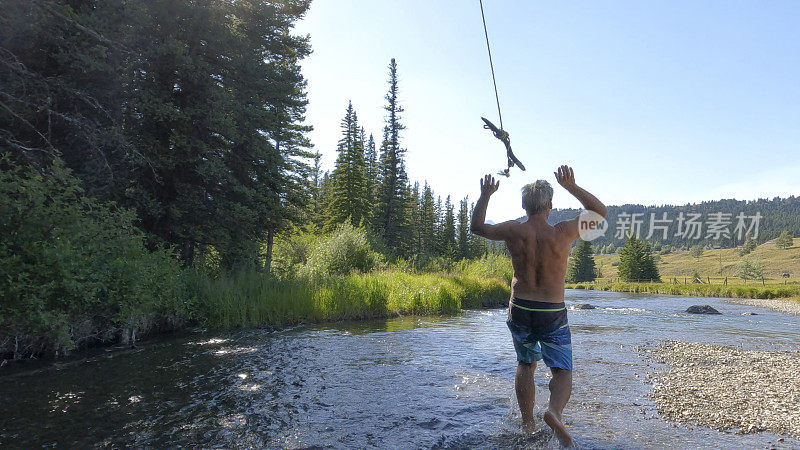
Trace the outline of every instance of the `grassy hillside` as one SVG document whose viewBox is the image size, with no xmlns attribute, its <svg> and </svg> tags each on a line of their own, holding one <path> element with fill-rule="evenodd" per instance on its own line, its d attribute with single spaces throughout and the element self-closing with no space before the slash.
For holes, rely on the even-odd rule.
<svg viewBox="0 0 800 450">
<path fill-rule="evenodd" d="M 690 276 L 696 270 L 703 278 L 710 277 L 712 282 L 720 282 L 721 278 L 729 277 L 729 283 L 744 283 L 741 279 L 737 278 L 738 266 L 742 260 L 748 260 L 754 262 L 759 262 L 763 265 L 765 278 L 767 283 L 800 283 L 800 239 L 795 238 L 795 245 L 787 249 L 780 249 L 775 246 L 774 241 L 769 241 L 759 246 L 750 254 L 743 256 L 739 256 L 739 249 L 715 249 L 705 250 L 700 258 L 696 258 L 687 251 L 657 256 L 657 264 L 663 281 L 669 281 L 674 277 L 681 279 Z M 595 255 L 596 264 L 602 276 L 600 281 L 612 279 L 618 277 L 617 268 L 619 261 L 619 255 Z M 791 277 L 787 280 L 780 275 L 785 272 L 791 273 Z"/>
</svg>

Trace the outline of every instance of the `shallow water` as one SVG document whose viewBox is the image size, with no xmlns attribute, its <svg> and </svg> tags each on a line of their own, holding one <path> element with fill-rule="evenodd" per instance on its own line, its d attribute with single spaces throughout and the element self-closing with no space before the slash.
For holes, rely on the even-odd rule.
<svg viewBox="0 0 800 450">
<path fill-rule="evenodd" d="M 74 363 L 58 365 L 32 373 L 0 377 L 0 447 L 187 446 L 216 447 L 385 447 L 389 448 L 456 447 L 463 448 L 558 447 L 547 428 L 528 435 L 521 433 L 513 392 L 515 357 L 505 322 L 508 310 L 468 311 L 457 317 L 419 317 L 301 327 L 275 332 L 260 330 L 217 334 L 199 333 L 148 343 L 131 352 L 109 352 Z M 637 347 L 650 348 L 667 339 L 741 346 L 748 349 L 797 350 L 800 345 L 800 318 L 753 307 L 729 304 L 722 300 L 590 291 L 568 291 L 566 303 L 590 302 L 599 309 L 569 311 L 575 362 L 573 395 L 564 415 L 579 448 L 607 448 L 768 447 L 780 437 L 768 434 L 740 435 L 661 420 L 647 395 L 651 389 L 644 374 L 664 368 L 652 362 Z M 542 366 L 536 372 L 538 415 L 547 403 L 549 374 Z M 687 315 L 681 312 L 691 304 L 710 304 L 722 312 L 722 316 Z M 779 447 L 800 448 L 800 441 L 787 439 Z M 759 313 L 754 316 L 740 316 L 745 310 Z"/>
</svg>

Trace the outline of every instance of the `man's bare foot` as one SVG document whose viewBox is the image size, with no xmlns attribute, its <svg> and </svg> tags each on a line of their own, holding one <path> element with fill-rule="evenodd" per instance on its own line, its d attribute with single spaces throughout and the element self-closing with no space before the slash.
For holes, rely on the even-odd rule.
<svg viewBox="0 0 800 450">
<path fill-rule="evenodd" d="M 527 421 L 523 420 L 522 426 L 522 430 L 525 432 L 530 433 L 536 431 L 535 421 L 532 419 Z"/>
<path fill-rule="evenodd" d="M 570 435 L 564 426 L 561 422 L 560 418 L 552 411 L 549 410 L 544 413 L 544 420 L 547 425 L 552 429 L 562 445 L 566 447 L 570 447 L 573 445 L 573 441 Z"/>
</svg>

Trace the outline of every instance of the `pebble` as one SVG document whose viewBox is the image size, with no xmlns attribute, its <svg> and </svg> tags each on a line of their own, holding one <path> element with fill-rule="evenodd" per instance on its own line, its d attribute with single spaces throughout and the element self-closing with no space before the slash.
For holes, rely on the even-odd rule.
<svg viewBox="0 0 800 450">
<path fill-rule="evenodd" d="M 800 366 L 800 352 L 760 351 L 704 344 L 675 341 L 668 341 L 651 350 L 647 350 L 656 361 L 669 366 L 669 370 L 657 373 L 653 375 L 654 388 L 651 395 L 661 415 L 670 420 L 707 426 L 718 430 L 745 433 L 767 432 L 800 438 L 800 378 L 797 371 Z"/>
</svg>

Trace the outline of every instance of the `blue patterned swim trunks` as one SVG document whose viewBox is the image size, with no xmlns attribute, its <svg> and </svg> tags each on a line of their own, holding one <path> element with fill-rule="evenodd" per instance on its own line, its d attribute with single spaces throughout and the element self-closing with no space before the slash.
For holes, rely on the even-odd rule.
<svg viewBox="0 0 800 450">
<path fill-rule="evenodd" d="M 518 362 L 530 363 L 541 360 L 549 367 L 555 367 L 572 371 L 572 358 L 571 335 L 567 319 L 567 311 L 564 303 L 541 302 L 514 298 L 509 303 L 509 317 L 507 324 L 512 336 Z"/>
</svg>

